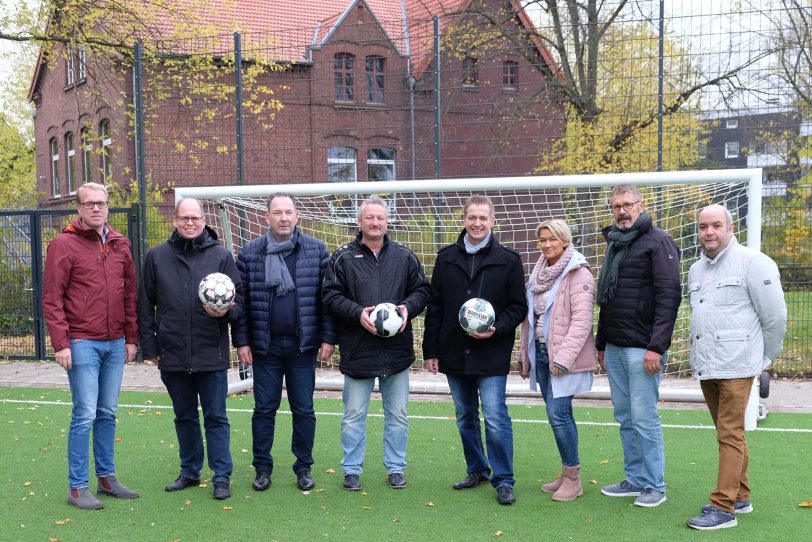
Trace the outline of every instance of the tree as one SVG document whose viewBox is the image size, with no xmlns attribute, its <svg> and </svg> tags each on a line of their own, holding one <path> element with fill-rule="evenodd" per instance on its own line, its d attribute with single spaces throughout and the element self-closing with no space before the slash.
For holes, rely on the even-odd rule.
<svg viewBox="0 0 812 542">
<path fill-rule="evenodd" d="M 6 115 L 0 113 L 0 208 L 17 208 L 30 207 L 36 204 L 35 158 L 33 145 L 17 127 L 8 121 Z"/>
<path fill-rule="evenodd" d="M 778 56 L 779 78 L 791 87 L 808 112 L 812 111 L 812 3 L 808 0 L 780 0 L 783 10 L 776 20 L 775 29 L 775 37 L 780 46 L 778 50 Z"/>
</svg>

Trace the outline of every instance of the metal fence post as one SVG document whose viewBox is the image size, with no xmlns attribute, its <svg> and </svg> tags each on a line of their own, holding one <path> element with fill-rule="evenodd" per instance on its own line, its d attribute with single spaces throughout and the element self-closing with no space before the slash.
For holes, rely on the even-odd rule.
<svg viewBox="0 0 812 542">
<path fill-rule="evenodd" d="M 135 174 L 138 186 L 139 198 L 139 212 L 138 229 L 139 246 L 138 253 L 139 257 L 138 264 L 139 268 L 147 249 L 147 228 L 146 209 L 147 205 L 146 198 L 145 146 L 143 82 L 143 46 L 141 42 L 136 42 L 134 47 L 133 86 L 134 114 Z"/>
</svg>

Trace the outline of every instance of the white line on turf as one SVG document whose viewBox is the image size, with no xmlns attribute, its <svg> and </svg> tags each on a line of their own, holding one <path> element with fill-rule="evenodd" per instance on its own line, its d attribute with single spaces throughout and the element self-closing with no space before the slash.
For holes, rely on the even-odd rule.
<svg viewBox="0 0 812 542">
<path fill-rule="evenodd" d="M 71 406 L 71 403 L 60 401 L 28 400 L 0 399 L 0 403 L 66 406 Z M 133 404 L 120 404 L 119 409 L 125 408 L 148 410 L 171 410 L 171 405 Z M 812 429 L 798 428 L 774 428 L 758 427 L 754 431 L 786 433 L 812 433 Z M 709 425 L 671 424 L 662 424 L 662 428 L 677 429 L 713 430 L 714 426 Z M 454 416 L 439 416 L 409 415 L 409 419 L 453 421 Z M 616 422 L 577 421 L 577 425 L 604 427 L 618 426 Z M 514 418 L 512 422 L 523 424 L 548 424 L 548 420 Z M 227 408 L 227 412 L 238 413 L 253 413 L 253 409 Z M 317 416 L 341 416 L 342 412 L 316 412 Z M 382 418 L 383 414 L 369 412 L 368 417 Z M 290 415 L 291 411 L 279 410 L 279 414 Z"/>
</svg>

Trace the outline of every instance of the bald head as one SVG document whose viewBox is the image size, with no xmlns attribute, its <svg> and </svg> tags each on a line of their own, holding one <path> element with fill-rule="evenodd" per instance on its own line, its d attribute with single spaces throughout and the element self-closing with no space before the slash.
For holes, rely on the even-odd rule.
<svg viewBox="0 0 812 542">
<path fill-rule="evenodd" d="M 714 258 L 723 250 L 727 247 L 733 237 L 733 225 L 732 216 L 729 210 L 722 206 L 714 204 L 706 207 L 700 211 L 698 218 L 698 233 L 700 245 L 704 251 L 710 258 Z"/>
</svg>

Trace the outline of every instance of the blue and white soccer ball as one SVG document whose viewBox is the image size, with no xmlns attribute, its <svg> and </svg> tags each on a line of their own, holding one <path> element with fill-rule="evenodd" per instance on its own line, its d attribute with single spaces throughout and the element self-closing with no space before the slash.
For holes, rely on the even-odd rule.
<svg viewBox="0 0 812 542">
<path fill-rule="evenodd" d="M 459 321 L 462 328 L 468 333 L 481 333 L 485 332 L 492 326 L 495 321 L 495 312 L 491 303 L 484 299 L 480 298 L 471 298 L 464 303 L 460 308 L 459 313 Z"/>
<path fill-rule="evenodd" d="M 398 333 L 403 323 L 403 317 L 398 307 L 391 303 L 383 303 L 376 305 L 369 317 L 373 321 L 376 330 L 376 334 L 382 337 L 391 337 Z"/>
<path fill-rule="evenodd" d="M 204 305 L 217 310 L 221 310 L 230 306 L 234 300 L 235 296 L 235 287 L 230 277 L 222 273 L 216 272 L 208 275 L 200 281 L 198 292 L 199 298 Z"/>
</svg>

